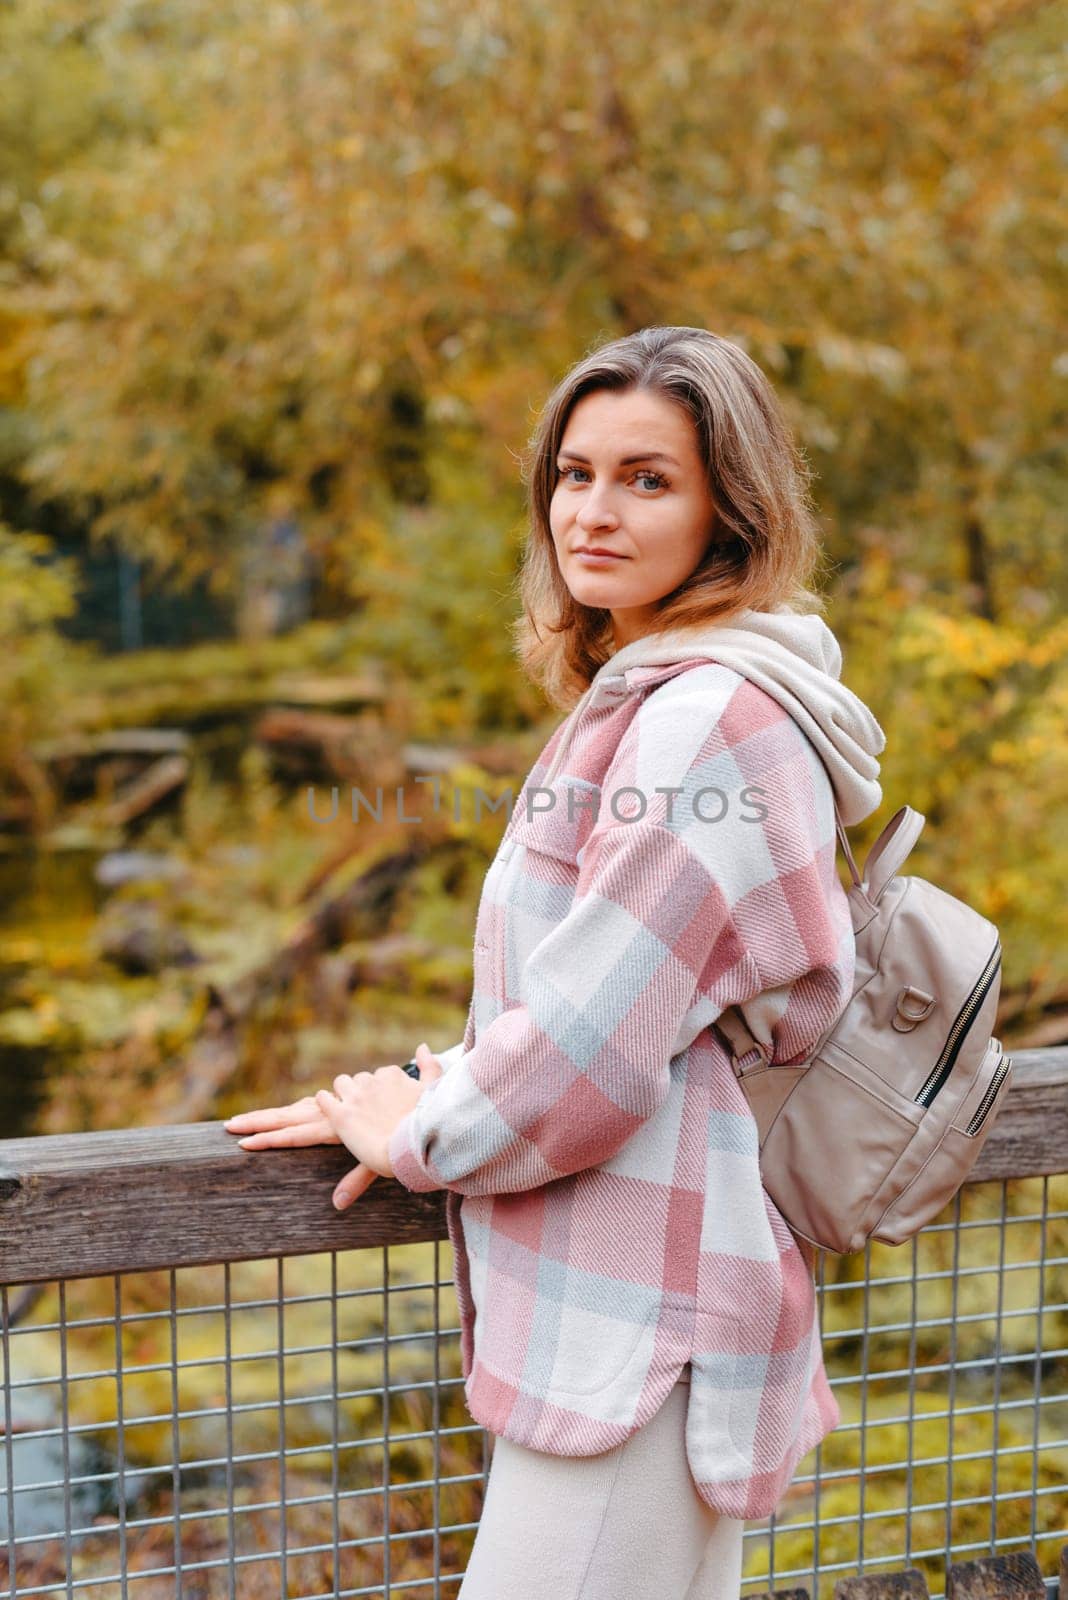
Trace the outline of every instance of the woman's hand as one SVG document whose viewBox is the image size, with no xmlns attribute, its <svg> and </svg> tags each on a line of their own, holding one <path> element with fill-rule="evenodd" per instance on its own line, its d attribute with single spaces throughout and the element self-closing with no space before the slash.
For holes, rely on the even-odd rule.
<svg viewBox="0 0 1068 1600">
<path fill-rule="evenodd" d="M 333 1194 L 334 1208 L 343 1210 L 365 1192 L 377 1175 L 393 1176 L 388 1155 L 388 1142 L 394 1128 L 413 1108 L 427 1085 L 443 1075 L 440 1064 L 424 1041 L 414 1052 L 421 1076 L 415 1081 L 397 1065 L 383 1066 L 372 1073 L 340 1074 L 334 1081 L 334 1092 L 324 1091 L 281 1107 L 267 1108 L 234 1116 L 225 1123 L 227 1131 L 241 1136 L 239 1142 L 245 1149 L 290 1148 L 342 1142 L 358 1159 L 358 1165 L 340 1181 Z"/>
<path fill-rule="evenodd" d="M 415 1057 L 421 1075 L 416 1082 L 397 1065 L 381 1067 L 373 1073 L 341 1074 L 334 1080 L 334 1092 L 322 1090 L 314 1097 L 319 1110 L 341 1141 L 358 1158 L 358 1166 L 339 1183 L 332 1199 L 336 1209 L 343 1209 L 367 1189 L 376 1175 L 393 1176 L 388 1150 L 389 1139 L 398 1123 L 412 1110 L 428 1084 L 443 1075 L 440 1064 L 424 1042 L 416 1048 Z"/>
<path fill-rule="evenodd" d="M 250 1150 L 300 1147 L 318 1144 L 336 1144 L 341 1142 L 330 1124 L 320 1112 L 314 1095 L 307 1095 L 296 1101 L 280 1107 L 265 1108 L 235 1115 L 225 1121 L 226 1132 L 244 1136 L 238 1140 L 242 1147 Z"/>
</svg>

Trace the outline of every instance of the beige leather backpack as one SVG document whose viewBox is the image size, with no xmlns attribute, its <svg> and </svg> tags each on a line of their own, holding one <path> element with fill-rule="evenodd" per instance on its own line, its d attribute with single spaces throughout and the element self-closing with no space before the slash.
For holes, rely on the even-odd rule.
<svg viewBox="0 0 1068 1600">
<path fill-rule="evenodd" d="M 953 1197 L 975 1162 L 1010 1084 L 1012 1062 L 992 1034 L 1000 986 L 1001 945 L 996 927 L 972 908 L 922 878 L 895 876 L 916 843 L 926 819 L 906 805 L 892 817 L 869 852 L 862 881 L 837 810 L 837 833 L 854 882 L 847 894 L 857 943 L 854 994 L 840 1018 L 801 1065 L 768 1065 L 769 1050 L 752 1035 L 737 1007 L 716 1020 L 758 1125 L 762 1182 L 792 1230 L 819 1247 L 841 1255 L 862 1249 L 869 1237 L 896 1245 L 911 1237 Z"/>
</svg>

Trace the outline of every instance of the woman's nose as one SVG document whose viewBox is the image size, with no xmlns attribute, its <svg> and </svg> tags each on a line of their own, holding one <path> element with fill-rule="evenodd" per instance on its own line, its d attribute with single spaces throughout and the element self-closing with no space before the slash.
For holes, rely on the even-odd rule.
<svg viewBox="0 0 1068 1600">
<path fill-rule="evenodd" d="M 585 496 L 576 516 L 577 524 L 585 529 L 617 524 L 618 518 L 610 503 L 610 497 L 608 491 L 593 489 Z"/>
</svg>

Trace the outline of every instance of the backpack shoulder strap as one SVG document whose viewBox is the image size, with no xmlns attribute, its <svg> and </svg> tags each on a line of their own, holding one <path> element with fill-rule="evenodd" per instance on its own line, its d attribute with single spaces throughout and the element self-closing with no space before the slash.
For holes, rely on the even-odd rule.
<svg viewBox="0 0 1068 1600">
<path fill-rule="evenodd" d="M 757 1040 L 748 1027 L 739 1009 L 732 1005 L 717 1017 L 714 1026 L 724 1037 L 731 1050 L 731 1063 L 736 1076 L 743 1077 L 749 1072 L 767 1065 L 770 1059 L 767 1047 Z"/>
<path fill-rule="evenodd" d="M 858 888 L 861 887 L 861 877 L 856 864 L 848 836 L 836 801 L 834 805 L 837 838 L 850 871 L 854 886 Z"/>
</svg>

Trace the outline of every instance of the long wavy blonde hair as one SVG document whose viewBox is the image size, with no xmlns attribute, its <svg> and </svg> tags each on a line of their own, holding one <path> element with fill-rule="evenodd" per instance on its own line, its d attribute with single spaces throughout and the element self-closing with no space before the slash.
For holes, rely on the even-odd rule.
<svg viewBox="0 0 1068 1600">
<path fill-rule="evenodd" d="M 598 347 L 573 366 L 550 394 L 520 462 L 530 518 L 527 545 L 517 585 L 524 612 L 515 624 L 515 648 L 524 669 L 558 708 L 569 709 L 614 650 L 610 611 L 581 605 L 572 596 L 560 573 L 549 523 L 550 504 L 557 482 L 557 455 L 570 413 L 581 398 L 595 391 L 651 390 L 680 406 L 692 417 L 713 500 L 718 536 L 688 578 L 658 602 L 653 632 L 727 620 L 742 609 L 823 611 L 823 602 L 811 586 L 821 566 L 821 538 L 809 491 L 810 474 L 771 385 L 759 367 L 739 346 L 702 328 L 653 325 Z"/>
</svg>

